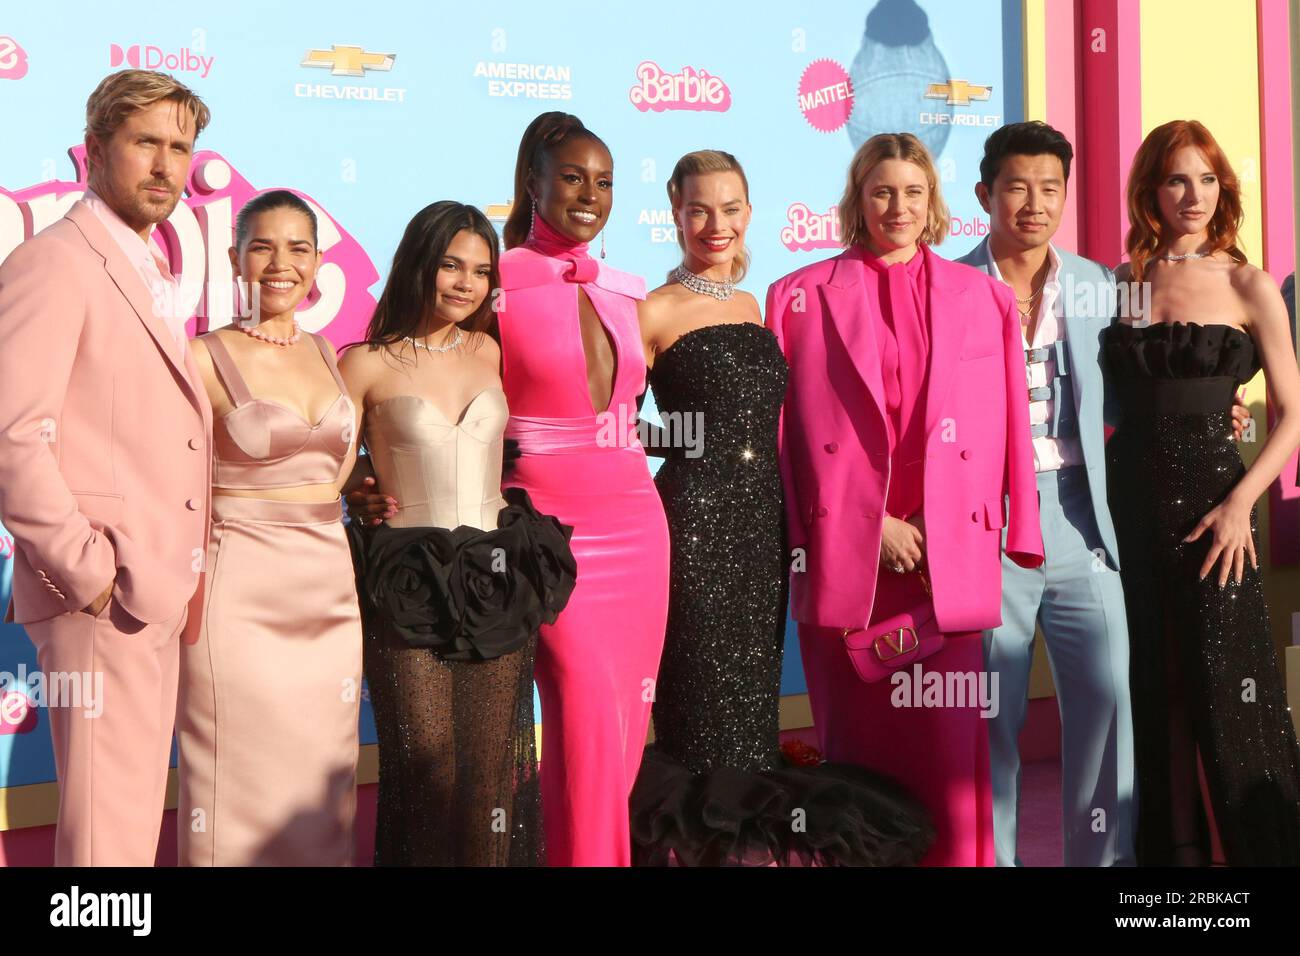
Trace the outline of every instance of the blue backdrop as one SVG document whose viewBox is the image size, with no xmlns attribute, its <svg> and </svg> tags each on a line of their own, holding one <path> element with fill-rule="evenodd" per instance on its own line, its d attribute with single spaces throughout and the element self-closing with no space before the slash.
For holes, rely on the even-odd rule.
<svg viewBox="0 0 1300 956">
<path fill-rule="evenodd" d="M 85 98 L 107 72 L 128 66 L 163 69 L 197 90 L 212 109 L 213 122 L 200 138 L 190 193 L 158 240 L 194 296 L 196 329 L 229 322 L 229 276 L 222 271 L 232 214 L 253 193 L 282 185 L 303 192 L 326 214 L 327 270 L 308 325 L 345 344 L 363 328 L 405 223 L 423 205 L 444 197 L 475 203 L 500 223 L 509 207 L 517 138 L 536 113 L 555 108 L 576 113 L 609 143 L 616 162 L 615 208 L 605 236 L 610 263 L 658 284 L 679 259 L 664 183 L 679 155 L 709 146 L 734 152 L 747 168 L 754 214 L 748 240 L 754 263 L 745 284 L 761 301 L 769 281 L 839 249 L 834 211 L 854 147 L 875 132 L 912 130 L 936 153 L 954 234 L 938 251 L 951 259 L 967 251 L 988 229 L 973 193 L 983 140 L 997 125 L 1022 118 L 1021 27 L 1019 0 L 867 0 L 863 2 L 704 4 L 676 1 L 568 9 L 511 0 L 487 4 L 314 2 L 308 6 L 229 0 L 200 13 L 163 2 L 136 2 L 128 14 L 98 4 L 10 5 L 0 29 L 0 255 L 63 213 L 85 178 L 69 149 L 82 142 Z M 54 780 L 44 715 L 0 707 L 0 787 Z M 0 673 L 36 670 L 35 653 L 19 626 L 0 625 Z M 797 646 L 790 628 L 782 692 L 803 693 Z M 8 603 L 11 543 L 0 528 L 0 607 Z M 364 709 L 363 740 L 375 741 L 368 708 Z"/>
</svg>

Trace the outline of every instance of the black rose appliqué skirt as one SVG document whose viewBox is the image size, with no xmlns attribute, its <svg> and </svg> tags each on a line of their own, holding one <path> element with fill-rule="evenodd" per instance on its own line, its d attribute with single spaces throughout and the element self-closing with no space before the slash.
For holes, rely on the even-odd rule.
<svg viewBox="0 0 1300 956">
<path fill-rule="evenodd" d="M 449 529 L 426 527 L 397 528 L 386 525 L 365 529 L 356 521 L 348 524 L 362 615 L 389 627 L 411 646 L 430 648 L 447 661 L 490 660 L 522 648 L 541 625 L 553 623 L 568 601 L 576 583 L 576 562 L 568 543 L 574 529 L 536 510 L 523 488 L 505 488 L 502 493 L 508 505 L 499 512 L 498 527 L 487 531 L 465 526 Z"/>
</svg>

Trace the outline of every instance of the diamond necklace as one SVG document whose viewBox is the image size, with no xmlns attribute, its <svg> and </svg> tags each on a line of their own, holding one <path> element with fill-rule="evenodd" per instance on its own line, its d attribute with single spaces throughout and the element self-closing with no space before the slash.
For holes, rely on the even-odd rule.
<svg viewBox="0 0 1300 956">
<path fill-rule="evenodd" d="M 1196 252 L 1184 254 L 1164 254 L 1161 258 L 1167 261 L 1175 262 L 1189 260 L 1195 260 L 1209 257 L 1212 253 Z"/>
<path fill-rule="evenodd" d="M 710 296 L 720 301 L 728 301 L 733 297 L 736 285 L 732 280 L 717 281 L 711 280 L 696 274 L 679 265 L 673 271 L 672 278 L 690 291 L 698 294 Z"/>
<path fill-rule="evenodd" d="M 418 341 L 408 335 L 403 339 L 414 347 L 424 349 L 432 353 L 444 353 L 460 346 L 464 339 L 464 333 L 458 325 L 455 329 L 455 337 L 450 343 L 440 346 L 431 346 L 424 342 Z"/>
</svg>

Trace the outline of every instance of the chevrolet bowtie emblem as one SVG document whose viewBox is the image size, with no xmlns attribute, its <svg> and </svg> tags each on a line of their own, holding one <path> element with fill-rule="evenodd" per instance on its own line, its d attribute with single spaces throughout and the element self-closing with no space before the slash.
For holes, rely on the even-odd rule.
<svg viewBox="0 0 1300 956">
<path fill-rule="evenodd" d="M 391 71 L 395 61 L 395 54 L 371 53 L 358 46 L 335 45 L 329 50 L 309 50 L 301 65 L 305 67 L 329 68 L 333 75 L 359 77 L 364 76 L 366 70 Z"/>
<path fill-rule="evenodd" d="M 972 100 L 988 101 L 993 87 L 971 84 L 966 81 L 955 79 L 943 84 L 930 84 L 925 94 L 926 98 L 943 99 L 950 105 L 969 105 Z"/>
</svg>

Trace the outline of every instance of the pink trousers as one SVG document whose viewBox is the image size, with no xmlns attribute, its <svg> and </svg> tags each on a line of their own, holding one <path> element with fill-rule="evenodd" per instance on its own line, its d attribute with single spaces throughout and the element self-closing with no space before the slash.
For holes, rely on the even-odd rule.
<svg viewBox="0 0 1300 956">
<path fill-rule="evenodd" d="M 60 795 L 55 844 L 56 866 L 154 866 L 166 790 L 176 704 L 180 633 L 185 623 L 185 611 L 164 623 L 145 625 L 128 614 L 112 599 L 98 617 L 75 611 L 24 626 L 37 651 L 39 664 L 49 687 L 59 686 L 59 697 L 47 711 Z"/>
</svg>

